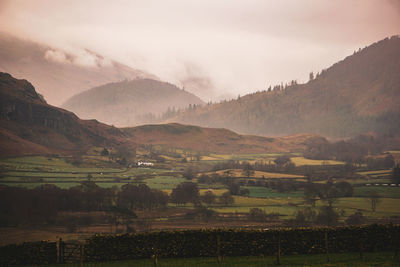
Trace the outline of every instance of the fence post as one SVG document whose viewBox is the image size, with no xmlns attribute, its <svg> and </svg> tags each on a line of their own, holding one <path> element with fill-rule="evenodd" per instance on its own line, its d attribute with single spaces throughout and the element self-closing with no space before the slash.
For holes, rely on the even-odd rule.
<svg viewBox="0 0 400 267">
<path fill-rule="evenodd" d="M 217 258 L 218 266 L 220 266 L 222 262 L 221 252 L 220 245 L 221 247 L 221 242 L 220 237 L 221 236 L 217 235 Z"/>
<path fill-rule="evenodd" d="M 398 257 L 398 253 L 399 247 L 398 249 L 399 241 L 399 235 L 400 229 L 398 226 L 397 229 L 395 232 L 396 232 L 395 237 L 395 239 L 393 243 L 394 243 L 394 259 L 396 259 L 396 261 Z"/>
<path fill-rule="evenodd" d="M 64 263 L 64 247 L 65 247 L 61 237 L 60 237 L 58 242 L 57 251 L 57 262 L 60 263 Z"/>
<path fill-rule="evenodd" d="M 84 245 L 82 245 L 84 244 L 80 245 L 80 267 L 83 267 L 84 251 Z"/>
<path fill-rule="evenodd" d="M 328 244 L 328 233 L 326 229 L 325 234 L 325 243 L 326 257 L 328 264 L 330 261 L 329 255 Z"/>
<path fill-rule="evenodd" d="M 60 243 L 59 239 L 56 243 L 56 262 L 59 263 L 60 263 Z"/>
<path fill-rule="evenodd" d="M 156 254 L 153 254 L 152 256 L 153 262 L 153 266 L 156 267 L 158 266 L 158 258 Z"/>
<path fill-rule="evenodd" d="M 281 246 L 281 235 L 279 230 L 278 235 L 277 250 L 277 265 L 278 265 L 282 264 L 280 262 Z"/>
</svg>

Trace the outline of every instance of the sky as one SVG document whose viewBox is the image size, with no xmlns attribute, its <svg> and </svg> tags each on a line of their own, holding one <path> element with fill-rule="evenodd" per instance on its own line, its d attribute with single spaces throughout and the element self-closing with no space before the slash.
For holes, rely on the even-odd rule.
<svg viewBox="0 0 400 267">
<path fill-rule="evenodd" d="M 400 33 L 400 0 L 215 0 L 66 0 L 0 0 L 0 30 L 75 53 L 88 49 L 134 68 L 142 69 L 179 86 L 190 85 L 190 80 L 199 86 L 188 88 L 207 101 L 234 97 L 259 90 L 266 90 L 268 86 L 292 81 L 306 82 L 310 72 L 317 72 L 352 54 L 354 50 L 364 47 L 384 38 Z"/>
</svg>

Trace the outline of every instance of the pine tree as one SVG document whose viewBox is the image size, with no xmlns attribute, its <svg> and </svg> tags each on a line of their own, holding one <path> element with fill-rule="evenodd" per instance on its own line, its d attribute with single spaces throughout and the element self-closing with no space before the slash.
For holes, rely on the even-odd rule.
<svg viewBox="0 0 400 267">
<path fill-rule="evenodd" d="M 310 82 L 311 81 L 314 80 L 314 73 L 312 72 L 310 72 L 309 77 Z"/>
</svg>

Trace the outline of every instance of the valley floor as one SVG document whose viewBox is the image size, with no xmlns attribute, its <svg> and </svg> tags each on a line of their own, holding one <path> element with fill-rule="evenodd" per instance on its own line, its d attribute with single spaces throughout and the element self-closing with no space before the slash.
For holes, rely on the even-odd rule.
<svg viewBox="0 0 400 267">
<path fill-rule="evenodd" d="M 372 169 L 365 165 L 354 165 L 352 170 L 346 171 L 344 162 L 305 159 L 300 153 L 242 154 L 234 154 L 226 155 L 210 153 L 206 155 L 198 155 L 193 152 L 176 149 L 166 151 L 152 146 L 150 152 L 144 149 L 137 151 L 137 161 L 152 162 L 152 167 L 135 167 L 130 164 L 121 165 L 114 157 L 102 155 L 102 148 L 94 148 L 82 157 L 42 156 L 8 157 L 0 159 L 0 189 L 7 193 L 12 186 L 14 192 L 18 192 L 17 188 L 29 191 L 34 188 L 54 186 L 65 191 L 75 187 L 75 192 L 81 192 L 84 184 L 88 182 L 95 183 L 94 193 L 106 189 L 113 193 L 114 197 L 127 185 L 137 186 L 142 184 L 171 196 L 173 190 L 183 183 L 188 182 L 197 184 L 200 200 L 207 193 L 213 193 L 213 203 L 203 203 L 206 212 L 211 211 L 211 215 L 193 214 L 196 208 L 192 203 L 177 204 L 170 201 L 163 207 L 134 211 L 137 216 L 130 221 L 115 218 L 114 214 L 107 209 L 87 211 L 77 210 L 62 210 L 51 216 L 50 222 L 31 223 L 31 217 L 20 211 L 21 207 L 17 205 L 12 212 L 21 217 L 20 221 L 5 223 L 0 227 L 0 246 L 4 245 L 44 240 L 55 241 L 59 239 L 68 240 L 86 239 L 95 233 L 113 234 L 127 232 L 129 226 L 131 232 L 184 229 L 225 228 L 268 228 L 290 226 L 290 220 L 295 220 L 300 211 L 306 212 L 308 207 L 314 212 L 314 216 L 330 201 L 338 215 L 336 225 L 345 225 L 348 218 L 357 212 L 362 213 L 360 224 L 383 223 L 400 223 L 400 185 L 391 183 L 392 168 L 378 168 Z M 311 185 L 318 189 L 323 189 L 330 184 L 334 186 L 343 183 L 352 189 L 350 196 L 338 195 L 331 199 L 324 199 L 317 195 L 313 196 L 314 206 L 306 201 L 306 186 Z M 289 156 L 293 164 L 292 168 L 278 169 L 273 162 L 281 155 Z M 238 192 L 232 195 L 232 203 L 224 203 L 220 200 L 223 195 L 232 191 L 231 184 L 238 184 Z M 242 168 L 249 164 L 255 168 L 256 164 L 262 164 L 273 170 L 256 170 L 247 174 Z M 15 200 L 10 192 L 9 197 L 9 205 L 20 204 L 28 201 Z M 197 171 L 190 179 L 185 178 L 186 171 L 192 169 Z M 400 151 L 390 151 L 396 161 L 400 161 Z M 249 216 L 252 209 L 261 213 L 256 216 Z M 313 171 L 313 176 L 310 182 L 306 176 Z M 155 151 L 158 153 L 156 159 L 150 157 Z M 39 211 L 43 210 L 42 205 L 37 205 Z M 374 211 L 370 205 L 375 201 Z M 310 220 L 307 225 L 315 225 Z M 235 164 L 240 166 L 229 166 Z"/>
</svg>

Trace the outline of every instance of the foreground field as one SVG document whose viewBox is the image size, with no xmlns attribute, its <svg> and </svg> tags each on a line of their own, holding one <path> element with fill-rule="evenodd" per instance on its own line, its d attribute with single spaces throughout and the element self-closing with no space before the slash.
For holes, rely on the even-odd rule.
<svg viewBox="0 0 400 267">
<path fill-rule="evenodd" d="M 350 224 L 346 220 L 355 213 L 362 215 L 356 223 L 400 223 L 400 186 L 391 183 L 392 169 L 386 168 L 368 168 L 364 165 L 352 165 L 350 170 L 341 161 L 308 160 L 299 153 L 242 154 L 214 154 L 200 155 L 193 151 L 186 151 L 177 149 L 167 150 L 161 148 L 151 147 L 138 149 L 135 160 L 121 164 L 114 155 L 105 156 L 101 154 L 102 148 L 94 148 L 84 155 L 78 156 L 29 156 L 4 158 L 0 159 L 0 188 L 15 187 L 31 189 L 41 187 L 46 189 L 46 184 L 54 185 L 66 191 L 72 188 L 77 192 L 84 194 L 86 182 L 94 183 L 93 193 L 100 193 L 107 188 L 113 206 L 119 198 L 115 197 L 123 190 L 124 185 L 137 186 L 144 184 L 152 190 L 159 190 L 166 194 L 169 199 L 165 206 L 148 210 L 134 209 L 137 218 L 128 219 L 112 214 L 112 210 L 106 205 L 100 210 L 77 209 L 58 212 L 41 224 L 5 223 L 0 227 L 0 244 L 21 243 L 25 241 L 56 240 L 61 236 L 64 240 L 83 239 L 94 232 L 107 234 L 156 230 L 180 229 L 222 228 L 231 227 L 261 228 L 291 225 L 295 219 L 299 225 L 317 225 L 317 215 L 324 206 L 331 205 L 338 217 L 334 225 L 343 225 Z M 197 186 L 199 198 L 196 203 L 189 201 L 178 203 L 172 199 L 172 193 L 179 185 L 190 182 Z M 328 181 L 333 185 L 341 183 L 351 189 L 350 194 L 338 193 L 328 200 L 327 191 Z M 274 161 L 280 157 L 289 158 L 290 165 L 277 165 Z M 297 215 L 305 210 L 311 211 L 303 221 Z M 144 167 L 134 164 L 140 161 L 152 164 Z M 312 193 L 313 206 L 307 197 L 306 192 Z M 232 199 L 226 202 L 221 200 L 227 193 Z M 203 200 L 207 195 L 211 195 L 211 201 Z M 338 192 L 339 187 L 335 188 L 329 192 Z M 247 164 L 252 168 L 246 172 Z M 251 212 L 258 212 L 255 216 L 251 216 Z M 187 177 L 188 170 L 193 172 Z"/>
<path fill-rule="evenodd" d="M 394 257 L 394 253 L 386 252 L 388 253 L 368 253 L 364 254 L 361 260 L 359 254 L 353 253 L 330 254 L 329 257 L 330 262 L 327 264 L 327 258 L 325 254 L 309 255 L 301 255 L 281 256 L 280 262 L 280 266 L 306 266 L 347 267 L 355 267 L 384 266 L 389 267 L 400 266 L 400 261 Z M 158 259 L 157 267 L 208 267 L 217 266 L 248 267 L 277 266 L 277 261 L 276 257 L 271 256 L 269 257 L 225 257 L 220 265 L 216 258 L 197 258 L 175 259 Z M 153 259 L 148 259 L 144 260 L 118 261 L 113 262 L 95 263 L 84 263 L 83 266 L 109 267 L 118 266 L 124 267 L 133 266 L 150 266 L 148 267 L 155 266 Z M 41 265 L 46 267 L 57 266 L 79 266 L 79 265 L 66 264 L 62 265 Z"/>
</svg>

